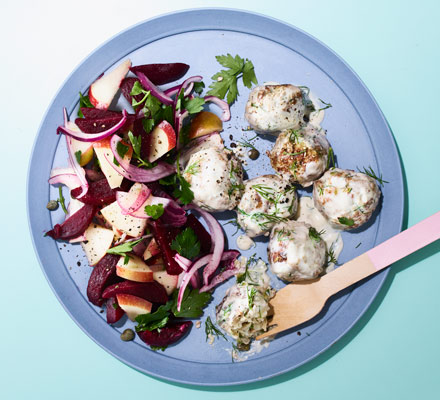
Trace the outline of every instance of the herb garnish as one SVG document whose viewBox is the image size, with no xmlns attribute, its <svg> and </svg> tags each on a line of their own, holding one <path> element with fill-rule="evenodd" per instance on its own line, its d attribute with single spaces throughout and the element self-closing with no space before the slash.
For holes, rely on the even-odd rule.
<svg viewBox="0 0 440 400">
<path fill-rule="evenodd" d="M 182 256 L 186 258 L 190 259 L 194 258 L 199 255 L 201 245 L 193 229 L 189 227 L 187 227 L 180 233 L 176 237 L 171 244 L 171 249 L 175 250 Z"/>
<path fill-rule="evenodd" d="M 129 150 L 129 146 L 127 146 L 122 143 L 122 141 L 119 141 L 116 145 L 116 149 L 119 156 L 122 158 L 126 155 Z"/>
<path fill-rule="evenodd" d="M 327 263 L 327 265 L 332 264 L 336 264 L 337 266 L 337 260 L 332 246 L 326 253 Z"/>
<path fill-rule="evenodd" d="M 237 55 L 234 57 L 229 53 L 225 55 L 216 56 L 216 60 L 224 67 L 229 69 L 225 70 L 222 70 L 211 77 L 213 81 L 210 86 L 210 90 L 206 94 L 216 96 L 223 100 L 227 94 L 227 104 L 231 104 L 236 100 L 239 93 L 238 90 L 237 83 L 238 79 L 242 78 L 244 86 L 250 89 L 252 87 L 252 83 L 258 84 L 253 65 L 251 61 L 247 59 L 244 59 Z"/>
<path fill-rule="evenodd" d="M 245 289 L 247 290 L 248 304 L 250 309 L 253 308 L 255 295 L 257 294 L 257 289 L 256 289 L 253 287 L 249 288 L 251 289 L 247 288 Z"/>
<path fill-rule="evenodd" d="M 238 232 L 241 226 L 240 225 L 238 222 L 237 218 L 235 219 L 233 219 L 223 224 L 223 226 L 230 224 L 231 224 L 236 227 L 236 231 L 231 235 L 234 236 L 238 233 Z"/>
<path fill-rule="evenodd" d="M 62 188 L 63 187 L 59 186 L 59 197 L 57 201 L 61 206 L 65 214 L 68 214 L 68 212 L 65 205 L 65 199 L 62 192 Z"/>
<path fill-rule="evenodd" d="M 353 226 L 354 224 L 354 220 L 352 218 L 340 217 L 339 216 L 338 220 L 340 223 L 349 227 Z"/>
<path fill-rule="evenodd" d="M 238 274 L 236 278 L 237 283 L 239 284 L 246 281 L 250 282 L 255 283 L 250 274 L 249 269 L 249 268 L 251 264 L 255 264 L 257 261 L 256 257 L 255 259 L 256 254 L 255 253 L 251 256 L 250 256 L 246 263 L 245 270 L 242 274 Z"/>
<path fill-rule="evenodd" d="M 82 154 L 81 150 L 78 150 L 78 151 L 74 153 L 76 159 L 78 163 L 79 165 L 81 161 L 81 159 Z"/>
<path fill-rule="evenodd" d="M 162 216 L 164 212 L 164 207 L 162 203 L 158 203 L 160 204 L 146 205 L 144 209 L 146 214 L 152 218 L 152 219 L 156 220 Z"/>
<path fill-rule="evenodd" d="M 215 335 L 218 339 L 220 336 L 227 341 L 229 341 L 228 340 L 224 334 L 218 329 L 212 321 L 210 317 L 211 316 L 208 316 L 205 321 L 205 325 L 206 341 L 208 341 L 209 337 L 209 336 L 213 336 Z"/>
<path fill-rule="evenodd" d="M 115 247 L 108 249 L 106 253 L 111 254 L 118 255 L 124 257 L 124 264 L 128 263 L 130 257 L 127 253 L 132 251 L 135 246 L 143 240 L 142 238 L 137 240 L 124 243 Z"/>
<path fill-rule="evenodd" d="M 83 118 L 84 116 L 84 115 L 81 110 L 81 108 L 95 108 L 92 103 L 91 103 L 88 95 L 85 96 L 80 93 L 82 92 L 79 92 L 80 101 L 77 115 L 79 118 Z"/>
<path fill-rule="evenodd" d="M 257 135 L 252 138 L 247 140 L 239 141 L 236 142 L 242 146 L 242 147 L 249 148 L 253 149 L 258 151 L 255 146 L 250 142 L 254 140 L 259 136 Z"/>
<path fill-rule="evenodd" d="M 131 131 L 129 131 L 128 134 L 129 139 L 132 145 L 134 153 L 134 155 L 139 164 L 139 167 L 144 167 L 148 169 L 152 168 L 153 164 L 147 161 L 143 160 L 140 154 L 141 148 L 142 139 L 141 135 L 137 136 L 136 138 Z"/>
<path fill-rule="evenodd" d="M 194 194 L 190 188 L 190 184 L 186 181 L 181 172 L 180 161 L 180 151 L 177 155 L 176 164 L 177 168 L 176 173 L 177 180 L 179 181 L 180 187 L 175 187 L 173 192 L 173 196 L 177 198 L 183 204 L 187 204 L 191 203 L 194 198 Z"/>
<path fill-rule="evenodd" d="M 381 186 L 382 184 L 382 187 L 384 183 L 390 183 L 382 178 L 382 173 L 379 178 L 374 171 L 370 165 L 368 168 L 366 168 L 364 167 L 362 172 L 357 166 L 358 171 L 363 173 L 378 181 Z"/>
<path fill-rule="evenodd" d="M 205 86 L 204 82 L 202 81 L 200 82 L 194 82 L 194 84 L 193 89 L 196 94 L 201 95 Z"/>
<path fill-rule="evenodd" d="M 313 240 L 317 242 L 319 242 L 322 240 L 321 235 L 325 233 L 325 230 L 322 230 L 318 232 L 314 227 L 310 227 L 309 230 L 309 237 Z"/>
<path fill-rule="evenodd" d="M 206 292 L 200 293 L 198 289 L 191 290 L 187 288 L 184 293 L 183 298 L 181 303 L 181 307 L 180 311 L 177 311 L 177 302 L 178 292 L 176 291 L 173 292 L 173 302 L 171 310 L 175 317 L 189 318 L 196 318 L 200 317 L 203 313 L 203 308 L 210 302 L 212 295 L 210 292 Z"/>
<path fill-rule="evenodd" d="M 325 105 L 325 107 L 320 108 L 317 110 L 315 111 L 319 111 L 317 112 L 325 110 L 333 106 L 332 105 L 331 103 L 327 103 L 321 99 L 319 97 L 319 101 Z"/>
<path fill-rule="evenodd" d="M 330 167 L 334 167 L 336 166 L 335 162 L 334 153 L 332 147 L 329 147 L 327 157 L 327 162 L 326 169 L 329 169 Z"/>
</svg>

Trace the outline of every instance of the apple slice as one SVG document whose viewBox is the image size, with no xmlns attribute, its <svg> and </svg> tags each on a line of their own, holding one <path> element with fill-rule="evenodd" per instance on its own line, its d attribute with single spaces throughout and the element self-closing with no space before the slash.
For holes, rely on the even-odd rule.
<svg viewBox="0 0 440 400">
<path fill-rule="evenodd" d="M 89 94 L 89 98 L 92 105 L 99 109 L 104 110 L 108 109 L 119 88 L 122 81 L 127 74 L 131 66 L 131 62 L 128 58 L 110 72 L 97 79 L 90 87 Z"/>
<path fill-rule="evenodd" d="M 105 176 L 111 189 L 120 187 L 124 177 L 115 170 L 108 160 L 113 160 L 114 156 L 111 150 L 110 145 L 110 138 L 106 138 L 98 142 L 93 143 L 93 147 L 99 161 L 101 169 Z M 130 162 L 133 152 L 132 147 L 128 146 L 129 148 L 123 159 L 128 162 Z M 122 142 L 125 145 L 127 145 L 126 143 Z"/>
<path fill-rule="evenodd" d="M 93 156 L 93 144 L 89 142 L 84 142 L 71 138 L 72 149 L 74 154 L 78 159 L 77 155 L 79 151 L 79 163 L 81 167 L 87 164 L 92 160 Z M 67 127 L 73 131 L 77 132 L 81 132 L 80 128 L 74 123 L 68 120 Z"/>
<path fill-rule="evenodd" d="M 105 255 L 108 249 L 110 248 L 113 241 L 114 235 L 113 231 L 92 223 L 86 230 L 84 234 L 86 242 L 82 243 L 81 244 L 86 255 L 90 265 L 93 266 L 99 262 Z"/>
<path fill-rule="evenodd" d="M 160 249 L 155 239 L 156 238 L 152 238 L 143 254 L 143 259 L 146 260 L 147 260 L 160 253 Z"/>
<path fill-rule="evenodd" d="M 124 257 L 121 257 L 117 264 L 116 269 L 116 274 L 120 277 L 133 281 L 138 282 L 149 282 L 153 281 L 153 272 L 148 265 L 143 262 L 141 258 L 133 255 L 130 255 L 129 259 L 127 264 L 124 264 Z"/>
<path fill-rule="evenodd" d="M 118 304 L 120 308 L 125 311 L 128 317 L 131 321 L 135 321 L 135 319 L 138 315 L 151 313 L 152 303 L 142 298 L 133 295 L 127 294 L 117 294 L 116 297 Z"/>
<path fill-rule="evenodd" d="M 154 128 L 151 134 L 150 139 L 150 146 L 148 160 L 150 162 L 154 162 L 176 146 L 176 135 L 174 130 L 171 124 L 164 120 L 158 125 Z"/>
<path fill-rule="evenodd" d="M 223 125 L 221 120 L 216 114 L 207 111 L 203 111 L 197 114 L 197 115 L 191 122 L 189 133 L 189 138 L 191 139 L 213 133 L 214 132 L 219 132 L 223 130 Z"/>
<path fill-rule="evenodd" d="M 148 220 L 134 217 L 127 215 L 122 214 L 122 211 L 116 200 L 115 201 L 101 210 L 101 214 L 112 227 L 119 231 L 121 231 L 132 237 L 138 237 L 142 235 L 146 227 Z"/>
<path fill-rule="evenodd" d="M 179 275 L 172 275 L 168 274 L 166 270 L 161 270 L 153 272 L 153 279 L 164 287 L 168 295 L 171 295 L 172 293 L 178 286 L 179 279 Z"/>
</svg>

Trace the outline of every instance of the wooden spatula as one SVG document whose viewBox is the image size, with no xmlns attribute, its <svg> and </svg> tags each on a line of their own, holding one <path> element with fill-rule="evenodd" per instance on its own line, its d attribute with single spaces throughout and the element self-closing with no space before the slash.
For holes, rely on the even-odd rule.
<svg viewBox="0 0 440 400">
<path fill-rule="evenodd" d="M 273 335 L 305 322 L 312 318 L 320 312 L 329 298 L 338 292 L 389 266 L 393 263 L 403 258 L 440 238 L 440 211 L 432 216 L 393 237 L 318 279 L 312 281 L 292 283 L 277 292 L 275 296 L 270 302 L 274 312 L 273 319 L 269 322 L 270 326 L 275 325 L 272 329 L 257 337 L 257 340 Z"/>
</svg>

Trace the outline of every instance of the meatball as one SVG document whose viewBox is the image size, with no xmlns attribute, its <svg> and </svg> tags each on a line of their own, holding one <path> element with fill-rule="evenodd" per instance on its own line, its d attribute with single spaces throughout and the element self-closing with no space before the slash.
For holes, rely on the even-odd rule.
<svg viewBox="0 0 440 400">
<path fill-rule="evenodd" d="M 270 298 L 274 296 L 274 292 L 270 285 L 270 279 L 266 273 L 267 267 L 265 263 L 260 259 L 256 260 L 252 258 L 248 260 L 242 256 L 237 262 L 241 272 L 237 276 L 237 283 L 227 290 L 226 295 L 216 308 L 216 316 L 217 324 L 231 336 L 236 340 L 240 349 L 247 350 L 252 339 L 261 333 L 267 330 L 267 319 L 270 308 L 269 303 Z"/>
<path fill-rule="evenodd" d="M 288 128 L 298 128 L 303 121 L 305 110 L 301 89 L 291 84 L 268 84 L 263 86 L 258 86 L 251 91 L 245 110 L 245 117 L 252 128 L 257 132 L 277 134 L 278 132 Z"/>
<path fill-rule="evenodd" d="M 325 216 L 333 227 L 341 229 L 355 229 L 368 221 L 377 206 L 381 193 L 375 180 L 369 176 L 363 173 L 333 168 L 325 173 L 319 180 L 315 181 L 313 191 L 313 195 L 315 207 Z"/>
<path fill-rule="evenodd" d="M 244 193 L 239 203 L 237 211 L 237 222 L 249 237 L 254 237 L 268 233 L 275 223 L 290 217 L 296 214 L 297 206 L 297 199 L 295 187 L 282 180 L 279 176 L 273 175 L 266 175 L 245 181 L 245 188 Z"/>
<path fill-rule="evenodd" d="M 241 162 L 237 159 L 231 151 L 223 148 L 212 146 L 200 150 L 195 152 L 190 156 L 183 173 L 185 180 L 189 183 L 194 194 L 194 198 L 193 202 L 200 207 L 210 211 L 217 211 L 232 210 L 237 206 L 244 188 L 243 181 L 243 174 Z"/>
<path fill-rule="evenodd" d="M 312 185 L 314 180 L 320 177 L 326 169 L 328 164 L 329 152 L 330 146 L 323 131 L 311 125 L 308 125 L 300 130 L 288 129 L 280 133 L 272 150 L 268 153 L 272 167 L 285 178 L 298 183 L 305 187 Z"/>
<path fill-rule="evenodd" d="M 280 278 L 289 282 L 313 279 L 318 277 L 323 271 L 326 263 L 326 245 L 314 228 L 310 225 L 304 222 L 290 220 L 290 221 L 276 224 L 272 230 L 268 247 L 268 258 L 272 272 Z"/>
</svg>

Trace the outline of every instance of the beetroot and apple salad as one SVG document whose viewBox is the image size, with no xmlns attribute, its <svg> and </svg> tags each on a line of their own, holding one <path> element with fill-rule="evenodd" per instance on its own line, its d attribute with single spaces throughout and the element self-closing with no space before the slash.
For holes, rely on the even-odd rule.
<svg viewBox="0 0 440 400">
<path fill-rule="evenodd" d="M 110 72 L 99 77 L 90 87 L 87 95 L 80 94 L 80 108 L 75 122 L 70 122 L 65 108 L 63 125 L 58 127 L 57 133 L 66 135 L 69 167 L 52 169 L 49 184 L 66 186 L 70 191 L 70 203 L 66 208 L 60 187 L 60 202 L 66 213 L 66 220 L 45 233 L 54 239 L 81 244 L 92 268 L 87 289 L 88 300 L 94 305 L 106 308 L 108 324 L 117 323 L 125 314 L 131 320 L 137 322 L 136 329 L 141 340 L 153 348 L 164 348 L 180 340 L 188 333 L 193 323 L 187 319 L 199 318 L 211 298 L 211 290 L 233 275 L 238 250 L 224 250 L 224 233 L 218 221 L 208 212 L 193 204 L 194 193 L 181 171 L 179 158 L 211 135 L 220 133 L 223 122 L 231 118 L 228 103 L 213 95 L 201 97 L 204 86 L 201 76 L 191 76 L 179 84 L 164 90 L 158 86 L 181 79 L 190 67 L 184 63 L 133 65 L 126 60 Z M 131 105 L 130 109 L 110 110 L 110 106 L 121 93 Z M 204 105 L 211 101 L 222 109 L 222 118 L 204 110 Z M 198 214 L 204 220 L 209 232 L 194 215 Z"/>
</svg>

